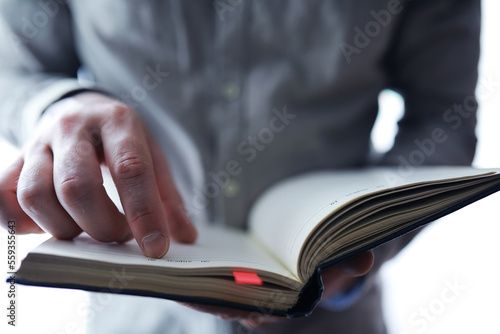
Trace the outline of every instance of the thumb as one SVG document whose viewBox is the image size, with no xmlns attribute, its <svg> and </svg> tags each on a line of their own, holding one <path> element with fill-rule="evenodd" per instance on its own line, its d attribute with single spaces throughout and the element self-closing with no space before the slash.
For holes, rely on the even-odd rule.
<svg viewBox="0 0 500 334">
<path fill-rule="evenodd" d="M 368 273 L 373 266 L 374 262 L 374 254 L 372 250 L 370 250 L 356 255 L 348 259 L 343 261 L 338 264 L 338 268 L 341 272 L 347 276 L 351 276 L 355 277 L 362 276 Z"/>
</svg>

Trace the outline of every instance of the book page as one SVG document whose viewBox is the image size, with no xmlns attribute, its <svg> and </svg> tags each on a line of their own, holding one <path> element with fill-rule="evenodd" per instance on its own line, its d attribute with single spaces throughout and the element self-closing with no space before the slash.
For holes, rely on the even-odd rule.
<svg viewBox="0 0 500 334">
<path fill-rule="evenodd" d="M 191 245 L 178 243 L 172 240 L 168 253 L 162 259 L 154 259 L 145 257 L 136 242 L 132 240 L 124 244 L 110 243 L 102 243 L 94 240 L 86 234 L 80 236 L 71 241 L 56 240 L 52 238 L 34 249 L 31 253 L 48 254 L 55 256 L 75 258 L 96 261 L 130 265 L 141 265 L 185 269 L 197 269 L 223 267 L 235 269 L 248 268 L 253 271 L 268 271 L 296 280 L 294 276 L 272 257 L 259 248 L 255 242 L 245 232 L 214 226 L 198 226 L 199 237 L 195 244 Z"/>
<path fill-rule="evenodd" d="M 263 194 L 256 202 L 251 211 L 249 219 L 250 232 L 272 252 L 289 268 L 298 276 L 298 261 L 302 247 L 313 230 L 327 217 L 336 210 L 365 195 L 396 187 L 417 183 L 464 177 L 483 174 L 491 172 L 498 173 L 500 169 L 493 170 L 479 169 L 463 166 L 450 166 L 446 167 L 426 167 L 416 168 L 410 173 L 403 173 L 396 168 L 379 168 L 352 170 L 326 171 L 312 173 L 300 176 L 278 183 Z"/>
</svg>

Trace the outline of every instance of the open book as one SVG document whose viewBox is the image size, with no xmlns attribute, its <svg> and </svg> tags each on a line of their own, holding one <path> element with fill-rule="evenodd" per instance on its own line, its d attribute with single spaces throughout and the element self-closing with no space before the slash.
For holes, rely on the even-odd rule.
<svg viewBox="0 0 500 334">
<path fill-rule="evenodd" d="M 306 315 L 312 311 L 320 299 L 323 288 L 319 271 L 348 257 L 374 247 L 467 205 L 500 189 L 500 170 L 484 170 L 467 167 L 424 167 L 402 176 L 399 170 L 388 168 L 317 172 L 299 176 L 280 182 L 266 191 L 254 205 L 248 219 L 249 231 L 241 231 L 210 225 L 198 226 L 199 238 L 195 245 L 186 245 L 173 242 L 167 255 L 161 259 L 145 258 L 134 240 L 125 244 L 99 243 L 84 234 L 72 241 L 49 240 L 35 249 L 24 259 L 16 277 L 18 283 L 33 285 L 73 288 L 95 291 L 159 297 L 182 301 L 218 305 L 279 315 L 294 316 Z"/>
</svg>

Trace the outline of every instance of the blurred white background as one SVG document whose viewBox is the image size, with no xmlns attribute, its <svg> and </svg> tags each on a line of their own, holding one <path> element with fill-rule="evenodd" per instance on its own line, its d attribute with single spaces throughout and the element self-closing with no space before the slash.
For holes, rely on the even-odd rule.
<svg viewBox="0 0 500 334">
<path fill-rule="evenodd" d="M 390 334 L 439 333 L 467 333 L 500 334 L 500 268 L 498 258 L 500 254 L 500 225 L 499 220 L 500 194 L 495 194 L 432 224 L 419 235 L 415 241 L 382 269 L 382 279 L 385 291 L 385 310 Z M 15 330 L 6 325 L 5 315 L 1 316 L 0 333 L 10 333 L 76 334 L 85 332 L 85 317 L 88 300 L 87 293 L 79 291 L 17 286 L 17 326 Z M 483 0 L 483 23 L 481 71 L 480 83 L 487 81 L 495 85 L 479 85 L 483 97 L 479 101 L 481 106 L 478 130 L 479 144 L 474 165 L 478 167 L 500 167 L 500 42 L 497 35 L 500 30 L 498 15 L 500 8 L 499 0 Z M 375 144 L 381 149 L 391 144 L 391 134 L 397 130 L 393 124 L 401 114 L 402 102 L 396 94 L 385 91 L 381 96 L 381 114 L 374 132 Z M 20 236 L 18 240 L 19 260 L 31 249 L 48 237 L 45 236 Z M 16 155 L 16 150 L 0 141 L 0 170 L 9 164 Z M 7 301 L 7 285 L 3 284 L 0 306 L 4 314 Z M 0 236 L 0 254 L 6 254 L 6 234 L 2 229 Z"/>
</svg>

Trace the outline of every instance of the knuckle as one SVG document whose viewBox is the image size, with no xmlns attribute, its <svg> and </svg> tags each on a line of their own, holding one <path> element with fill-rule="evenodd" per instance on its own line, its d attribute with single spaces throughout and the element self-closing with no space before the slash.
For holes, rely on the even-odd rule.
<svg viewBox="0 0 500 334">
<path fill-rule="evenodd" d="M 133 225 L 137 225 L 142 219 L 143 218 L 154 214 L 156 210 L 150 205 L 147 203 L 143 203 L 141 204 L 137 204 L 129 214 L 130 224 Z"/>
<path fill-rule="evenodd" d="M 20 205 L 24 210 L 32 211 L 32 209 L 40 205 L 42 201 L 46 198 L 47 193 L 46 188 L 40 184 L 36 184 L 29 186 L 18 186 L 17 193 L 17 198 Z"/>
<path fill-rule="evenodd" d="M 119 124 L 124 122 L 128 120 L 134 120 L 136 115 L 134 111 L 134 110 L 127 106 L 122 104 L 114 104 L 111 109 L 111 115 L 114 122 Z"/>
<path fill-rule="evenodd" d="M 106 110 L 107 113 L 108 111 L 108 115 L 105 119 L 101 129 L 104 134 L 110 134 L 118 131 L 119 132 L 123 131 L 123 129 L 132 129 L 136 127 L 141 124 L 140 119 L 137 114 L 133 109 L 126 105 L 113 102 L 113 103 L 107 105 Z"/>
<path fill-rule="evenodd" d="M 145 160 L 139 153 L 135 152 L 128 151 L 118 155 L 115 163 L 116 173 L 117 177 L 119 181 L 133 181 L 142 179 L 148 172 L 149 168 L 148 164 Z"/>
<path fill-rule="evenodd" d="M 68 133 L 73 132 L 73 131 L 76 126 L 80 121 L 81 117 L 78 113 L 74 112 L 65 112 L 59 116 L 58 123 L 59 130 L 63 133 Z"/>
<path fill-rule="evenodd" d="M 76 205 L 81 202 L 87 200 L 93 188 L 93 183 L 85 178 L 77 176 L 72 176 L 64 179 L 60 182 L 59 187 L 59 191 L 62 198 L 66 203 L 72 206 Z"/>
</svg>

